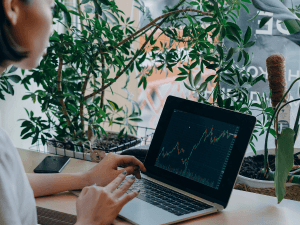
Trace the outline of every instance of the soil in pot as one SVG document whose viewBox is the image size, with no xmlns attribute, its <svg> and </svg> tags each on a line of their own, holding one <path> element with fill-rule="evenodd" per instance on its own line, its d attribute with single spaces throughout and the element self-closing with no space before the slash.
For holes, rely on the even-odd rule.
<svg viewBox="0 0 300 225">
<path fill-rule="evenodd" d="M 134 136 L 130 135 L 125 136 L 118 138 L 118 132 L 107 132 L 108 136 L 102 135 L 100 139 L 97 138 L 94 142 L 92 146 L 93 149 L 102 150 L 107 150 L 118 151 L 123 150 L 136 145 L 140 143 L 141 141 L 140 139 Z M 63 142 L 53 139 L 48 142 L 48 145 L 51 145 L 55 147 L 59 147 L 63 149 L 74 151 L 75 147 L 76 146 L 76 151 L 81 152 L 83 152 L 82 148 L 83 147 L 78 145 L 74 145 L 71 141 L 67 141 Z M 118 149 L 114 149 L 112 148 L 117 148 Z"/>
<path fill-rule="evenodd" d="M 239 174 L 246 177 L 254 179 L 263 180 L 268 180 L 259 172 L 264 166 L 264 155 L 257 155 L 255 156 L 251 156 L 245 157 Z M 269 164 L 272 171 L 275 171 L 275 155 L 268 155 Z M 300 160 L 296 155 L 294 158 L 294 165 L 300 165 Z"/>
<path fill-rule="evenodd" d="M 258 155 L 256 156 L 251 156 L 245 157 L 239 174 L 246 177 L 254 179 L 262 180 L 266 180 L 263 175 L 259 173 L 260 169 L 264 167 L 264 155 Z M 275 192 L 275 188 L 253 188 L 248 186 L 244 184 L 237 183 L 236 185 L 235 183 L 234 189 L 255 193 L 271 196 L 276 197 Z M 284 197 L 286 199 L 294 200 L 296 201 L 300 201 L 300 185 L 294 185 L 296 186 L 286 187 L 286 193 Z M 268 158 L 270 167 L 274 172 L 275 170 L 275 155 L 269 155 Z M 294 158 L 294 165 L 300 165 L 300 160 L 296 155 Z"/>
<path fill-rule="evenodd" d="M 126 145 L 126 148 L 121 148 L 117 150 L 122 150 L 133 146 L 141 142 L 140 141 L 140 140 L 133 136 L 127 135 L 125 138 L 125 136 L 118 138 L 118 133 L 111 132 L 107 132 L 107 135 L 109 136 L 102 135 L 100 139 L 97 138 L 94 143 L 92 147 L 101 150 L 109 150 L 111 149 L 132 141 L 135 141 L 130 144 Z"/>
</svg>

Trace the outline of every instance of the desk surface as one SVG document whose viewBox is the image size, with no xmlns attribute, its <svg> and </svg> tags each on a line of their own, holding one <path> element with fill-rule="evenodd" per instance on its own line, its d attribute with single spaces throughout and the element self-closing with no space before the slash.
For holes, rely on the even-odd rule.
<svg viewBox="0 0 300 225">
<path fill-rule="evenodd" d="M 290 225 L 299 224 L 300 216 L 300 202 L 285 199 L 279 204 L 277 204 L 277 198 L 253 193 L 236 190 L 234 188 L 229 203 L 226 209 L 218 213 L 184 222 L 178 224 L 197 224 L 212 225 L 216 224 L 229 225 L 235 224 L 244 225 L 251 225 L 255 224 L 266 225 Z M 40 197 L 36 198 L 36 205 L 41 207 L 76 215 L 76 203 L 77 197 L 69 192 L 64 192 L 46 197 Z M 18 149 L 21 158 L 25 169 L 26 173 L 33 173 L 33 170 L 43 159 L 48 154 Z M 95 163 L 71 158 L 71 160 L 61 173 L 67 173 L 87 171 L 95 165 Z M 128 223 L 121 220 L 118 217 L 114 224 L 120 225 Z"/>
</svg>

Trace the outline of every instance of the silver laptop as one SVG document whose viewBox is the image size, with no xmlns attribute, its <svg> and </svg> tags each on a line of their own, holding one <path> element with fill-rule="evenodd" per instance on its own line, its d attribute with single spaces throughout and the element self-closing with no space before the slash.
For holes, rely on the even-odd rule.
<svg viewBox="0 0 300 225">
<path fill-rule="evenodd" d="M 140 193 L 137 197 L 125 205 L 119 214 L 120 217 L 134 224 L 148 225 L 171 224 L 211 214 L 222 210 L 226 208 L 244 157 L 256 121 L 255 117 L 220 108 L 175 97 L 169 96 L 166 102 L 157 126 L 144 163 L 147 172 L 141 174 L 142 179 L 135 181 L 128 192 L 139 189 Z"/>
<path fill-rule="evenodd" d="M 214 213 L 223 210 L 227 205 L 243 160 L 256 121 L 255 117 L 220 108 L 175 97 L 169 96 L 166 102 L 155 132 L 144 163 L 147 172 L 142 174 L 142 179 L 135 182 L 128 191 L 140 189 L 140 195 L 124 206 L 118 216 L 134 224 L 148 225 L 165 224 L 171 224 Z"/>
</svg>

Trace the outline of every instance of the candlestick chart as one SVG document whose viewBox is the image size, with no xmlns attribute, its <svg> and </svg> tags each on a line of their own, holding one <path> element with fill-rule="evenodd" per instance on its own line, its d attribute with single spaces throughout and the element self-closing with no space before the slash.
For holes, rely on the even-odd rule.
<svg viewBox="0 0 300 225">
<path fill-rule="evenodd" d="M 198 117 L 197 123 L 194 123 L 195 115 L 187 117 L 187 113 L 177 112 L 173 114 L 168 127 L 158 155 L 156 159 L 155 166 L 159 167 L 163 169 L 198 182 L 213 188 L 218 189 L 220 183 L 232 148 L 238 132 L 238 127 L 230 124 L 226 124 L 215 120 L 207 119 Z"/>
</svg>

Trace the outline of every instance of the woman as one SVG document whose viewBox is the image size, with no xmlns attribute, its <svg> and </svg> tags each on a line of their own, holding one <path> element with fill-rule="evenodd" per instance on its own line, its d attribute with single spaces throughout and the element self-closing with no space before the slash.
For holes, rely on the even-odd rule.
<svg viewBox="0 0 300 225">
<path fill-rule="evenodd" d="M 79 189 L 83 189 L 76 203 L 77 213 L 77 225 L 111 224 L 118 214 L 124 205 L 138 195 L 137 191 L 131 193 L 120 199 L 133 183 L 135 179 L 130 179 L 126 182 L 120 188 L 116 190 L 127 175 L 131 174 L 140 179 L 139 167 L 142 171 L 146 171 L 144 165 L 134 157 L 109 154 L 98 164 L 87 172 L 72 174 L 28 174 L 26 175 L 20 158 L 17 151 L 14 147 L 6 133 L 0 128 L 0 224 L 3 225 L 28 225 L 37 224 L 36 207 L 34 197 L 43 196 L 69 190 Z M 0 75 L 11 64 L 24 69 L 31 69 L 37 66 L 42 56 L 46 54 L 46 49 L 49 44 L 49 38 L 52 32 L 52 12 L 54 5 L 54 0 L 0 0 Z M 119 170 L 116 168 L 121 165 L 126 166 L 125 169 Z M 95 183 L 97 186 L 89 186 Z"/>
</svg>

